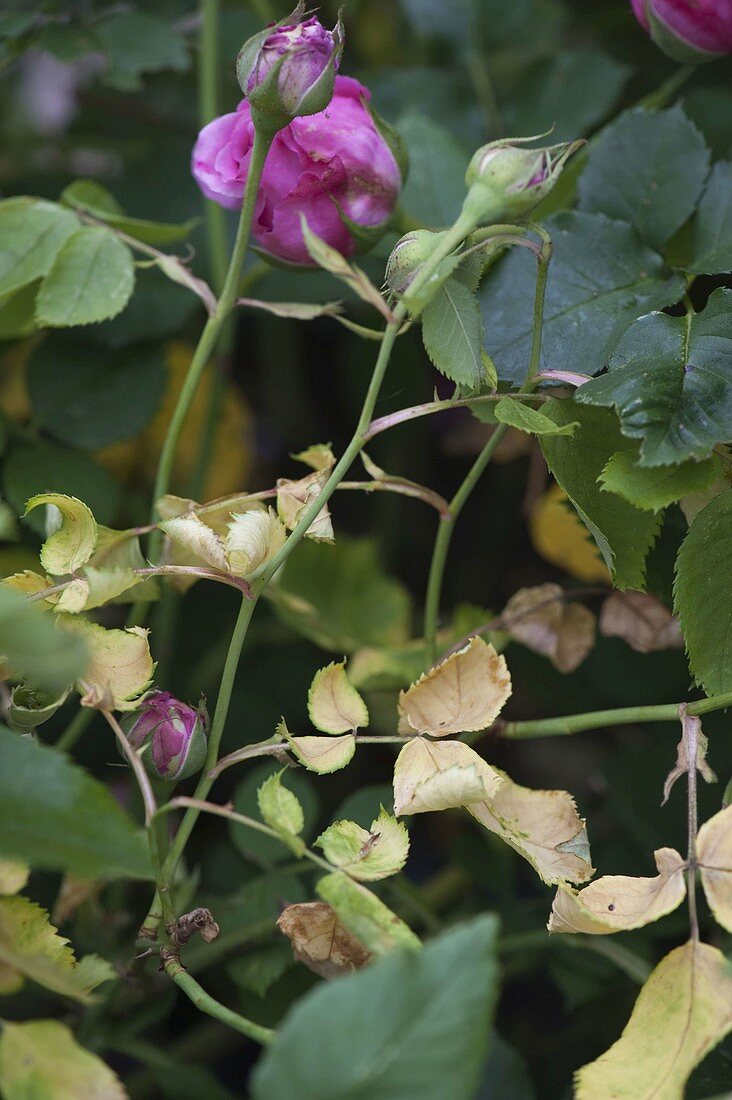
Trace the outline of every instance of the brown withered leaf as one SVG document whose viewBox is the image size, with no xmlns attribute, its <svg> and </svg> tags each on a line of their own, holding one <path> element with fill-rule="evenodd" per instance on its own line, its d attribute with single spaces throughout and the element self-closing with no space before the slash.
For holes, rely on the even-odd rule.
<svg viewBox="0 0 732 1100">
<path fill-rule="evenodd" d="M 277 921 L 279 928 L 291 941 L 294 957 L 320 976 L 328 979 L 360 969 L 370 961 L 372 956 L 359 940 L 341 923 L 331 906 L 323 902 L 310 902 L 289 905 L 283 911 Z"/>
<path fill-rule="evenodd" d="M 683 640 L 677 620 L 662 602 L 649 594 L 633 591 L 613 592 L 605 599 L 600 615 L 600 633 L 606 637 L 618 637 L 625 641 L 637 652 L 644 653 L 683 647 Z"/>
<path fill-rule="evenodd" d="M 677 747 L 677 759 L 675 765 L 668 775 L 664 784 L 662 805 L 666 803 L 677 779 L 689 772 L 691 759 L 695 759 L 696 769 L 708 783 L 716 782 L 717 777 L 706 761 L 706 755 L 708 747 L 708 740 L 702 731 L 701 719 L 686 714 L 686 704 L 681 704 L 679 708 L 679 715 L 682 726 L 682 735 Z"/>
<path fill-rule="evenodd" d="M 501 616 L 501 623 L 513 638 L 535 652 L 548 657 L 559 671 L 569 673 L 578 667 L 591 651 L 595 642 L 596 619 L 593 613 L 580 603 L 567 603 L 565 591 L 558 584 L 549 583 L 517 591 L 508 602 Z"/>
<path fill-rule="evenodd" d="M 658 849 L 654 854 L 659 876 L 649 878 L 611 875 L 599 878 L 580 891 L 576 891 L 561 885 L 553 902 L 550 918 L 547 926 L 550 933 L 608 934 L 638 928 L 650 923 L 671 912 L 679 906 L 687 893 L 684 872 L 687 863 L 675 849 Z"/>
</svg>

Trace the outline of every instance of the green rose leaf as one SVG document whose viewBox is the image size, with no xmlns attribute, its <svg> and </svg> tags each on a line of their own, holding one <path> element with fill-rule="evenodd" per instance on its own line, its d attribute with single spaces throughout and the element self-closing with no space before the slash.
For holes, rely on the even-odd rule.
<svg viewBox="0 0 732 1100">
<path fill-rule="evenodd" d="M 610 459 L 600 478 L 603 488 L 622 497 L 637 508 L 657 512 L 693 493 L 698 493 L 710 488 L 721 474 L 721 463 L 715 455 L 702 462 L 690 461 L 675 466 L 647 467 L 639 465 L 637 458 L 631 451 L 620 451 Z"/>
<path fill-rule="evenodd" d="M 99 1100 L 127 1100 L 127 1093 L 117 1076 L 100 1058 L 78 1044 L 69 1028 L 55 1020 L 35 1020 L 25 1023 L 3 1023 L 0 1038 L 0 1089 L 5 1100 L 28 1100 L 32 1097 L 60 1100 L 79 1100 L 82 1096 Z"/>
<path fill-rule="evenodd" d="M 57 254 L 68 238 L 78 230 L 79 222 L 74 214 L 55 203 L 21 197 L 0 202 L 0 296 L 5 296 L 30 284 L 46 274 L 51 268 Z"/>
<path fill-rule="evenodd" d="M 450 276 L 422 310 L 422 335 L 425 348 L 434 366 L 446 377 L 473 390 L 479 389 L 485 376 L 482 354 L 482 320 L 478 300 L 473 290 L 458 276 Z"/>
<path fill-rule="evenodd" d="M 660 249 L 690 216 L 702 189 L 709 168 L 709 153 L 701 133 L 678 105 L 666 111 L 647 111 L 638 107 L 626 112 L 604 129 L 590 153 L 588 164 L 579 183 L 580 209 L 593 213 L 599 213 L 633 224 L 643 239 L 654 248 Z"/>
<path fill-rule="evenodd" d="M 86 227 L 76 231 L 63 245 L 44 280 L 38 296 L 36 314 L 38 324 L 53 327 L 67 327 L 95 323 L 114 317 L 125 307 L 133 291 L 135 275 L 133 258 L 129 248 L 109 229 L 102 227 Z"/>
<path fill-rule="evenodd" d="M 613 354 L 608 373 L 581 386 L 575 399 L 585 405 L 614 406 L 619 412 L 623 435 L 641 440 L 640 464 L 650 466 L 678 463 L 688 458 L 706 458 L 716 443 L 729 439 L 732 420 L 732 290 L 720 289 L 712 294 L 703 313 L 674 318 L 661 313 L 653 313 L 636 321 Z"/>
<path fill-rule="evenodd" d="M 691 257 L 684 265 L 687 270 L 698 274 L 726 272 L 732 271 L 732 162 L 718 162 L 713 167 L 707 185 L 692 223 L 692 248 Z"/>
<path fill-rule="evenodd" d="M 0 650 L 3 676 L 11 674 L 28 681 L 33 688 L 55 697 L 66 690 L 77 677 L 84 672 L 87 661 L 87 649 L 82 639 L 57 625 L 56 621 L 41 610 L 39 604 L 31 603 L 21 594 L 3 586 L 0 590 Z"/>
<path fill-rule="evenodd" d="M 646 246 L 632 227 L 597 213 L 574 212 L 558 214 L 545 223 L 553 242 L 553 254 L 548 277 L 540 368 L 595 374 L 607 363 L 624 332 L 640 315 L 676 302 L 684 292 L 683 278 L 667 269 L 658 254 Z M 534 288 L 536 279 L 536 260 L 524 249 L 514 249 L 491 270 L 480 290 L 486 336 L 486 346 L 495 363 L 500 377 L 518 386 L 525 380 L 532 341 Z"/>
</svg>

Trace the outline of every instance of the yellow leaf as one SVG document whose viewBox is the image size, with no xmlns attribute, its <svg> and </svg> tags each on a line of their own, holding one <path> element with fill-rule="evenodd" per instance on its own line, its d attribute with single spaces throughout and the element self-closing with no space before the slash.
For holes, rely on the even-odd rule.
<svg viewBox="0 0 732 1100">
<path fill-rule="evenodd" d="M 586 583 L 610 583 L 610 575 L 597 550 L 595 543 L 571 506 L 565 493 L 558 485 L 553 484 L 537 502 L 531 514 L 529 525 L 532 542 L 536 551 L 548 561 Z"/>
<path fill-rule="evenodd" d="M 84 569 L 84 575 L 74 580 L 59 595 L 55 608 L 57 612 L 76 614 L 99 607 L 115 599 L 138 584 L 140 578 L 131 568 L 121 567 L 97 568 L 88 566 Z"/>
<path fill-rule="evenodd" d="M 63 620 L 66 627 L 82 634 L 88 647 L 89 655 L 88 664 L 78 686 L 83 692 L 82 705 L 103 709 L 132 710 L 139 704 L 139 698 L 151 683 L 155 667 L 147 640 L 148 631 L 137 627 L 126 629 L 106 629 L 98 624 L 71 616 L 64 616 Z"/>
<path fill-rule="evenodd" d="M 641 991 L 629 1022 L 619 1040 L 601 1057 L 580 1069 L 576 1076 L 575 1100 L 682 1100 L 686 1082 L 692 1071 L 732 1028 L 732 968 L 721 952 L 708 945 L 691 941 L 668 954 L 656 968 Z"/>
<path fill-rule="evenodd" d="M 233 513 L 225 541 L 225 549 L 229 570 L 236 575 L 245 576 L 272 558 L 285 542 L 286 529 L 272 508 L 265 510 L 250 509 L 242 514 Z"/>
<path fill-rule="evenodd" d="M 297 480 L 283 478 L 277 479 L 277 511 L 280 519 L 290 531 L 294 529 L 298 522 L 302 511 L 319 496 L 329 477 L 330 467 L 324 467 L 305 477 Z M 333 542 L 334 533 L 328 505 L 326 503 L 306 530 L 306 537 L 319 541 Z"/>
<path fill-rule="evenodd" d="M 544 882 L 557 885 L 566 882 L 582 883 L 589 880 L 595 872 L 591 865 L 584 819 L 579 818 L 573 798 L 568 792 L 560 790 L 536 790 L 521 786 L 499 771 L 503 781 L 493 797 L 482 802 L 468 805 L 469 812 L 483 825 L 509 844 L 532 865 Z"/>
<path fill-rule="evenodd" d="M 0 1091 L 5 1100 L 28 1100 L 32 1097 L 43 1100 L 127 1100 L 127 1092 L 113 1071 L 98 1057 L 79 1045 L 70 1030 L 64 1025 L 53 1020 L 35 1020 L 25 1023 L 4 1023 L 0 1040 Z"/>
<path fill-rule="evenodd" d="M 87 562 L 95 550 L 98 536 L 96 520 L 86 504 L 74 497 L 56 493 L 37 494 L 29 499 L 26 505 L 25 515 L 44 504 L 52 509 L 49 517 L 60 516 L 60 523 L 56 525 L 51 517 L 51 525 L 55 528 L 43 544 L 40 554 L 41 565 L 52 575 L 61 575 L 72 573 Z"/>
<path fill-rule="evenodd" d="M 581 604 L 567 602 L 564 590 L 557 584 L 549 583 L 518 590 L 508 602 L 501 616 L 501 623 L 512 637 L 533 651 L 548 657 L 559 671 L 567 673 L 575 670 L 590 653 L 595 643 L 595 615 Z"/>
<path fill-rule="evenodd" d="M 360 695 L 347 678 L 345 670 L 345 662 L 333 662 L 316 673 L 308 693 L 308 712 L 313 725 L 322 732 L 334 735 L 341 734 L 368 726 L 369 719 L 368 709 Z"/>
<path fill-rule="evenodd" d="M 686 896 L 685 872 L 686 862 L 675 849 L 658 849 L 654 854 L 659 875 L 652 878 L 638 878 L 626 876 L 605 876 L 591 883 L 579 893 L 561 885 L 554 900 L 548 926 L 549 933 L 569 933 L 606 934 L 638 928 L 650 923 L 675 910 Z"/>
<path fill-rule="evenodd" d="M 330 978 L 362 968 L 369 962 L 372 956 L 360 942 L 339 920 L 331 906 L 323 902 L 291 904 L 284 909 L 277 921 L 278 927 L 291 940 L 294 958 L 324 978 Z"/>
<path fill-rule="evenodd" d="M 315 842 L 323 851 L 327 860 L 335 866 L 347 872 L 351 877 L 364 881 L 373 881 L 388 877 L 400 871 L 406 862 L 409 848 L 409 837 L 405 826 L 392 817 L 381 807 L 379 817 L 372 822 L 370 830 L 365 830 L 353 821 L 343 820 L 333 823 Z"/>
<path fill-rule="evenodd" d="M 292 736 L 287 734 L 288 743 L 300 763 L 309 770 L 321 774 L 328 774 L 341 769 L 349 764 L 355 752 L 356 742 L 353 733 L 338 737 L 324 736 Z"/>
<path fill-rule="evenodd" d="M 228 564 L 222 539 L 196 513 L 191 512 L 162 521 L 159 526 L 172 541 L 193 557 L 194 562 L 204 562 L 222 571 L 227 571 Z"/>
<path fill-rule="evenodd" d="M 496 793 L 502 777 L 470 747 L 460 742 L 451 741 L 431 742 L 421 738 L 414 738 L 401 750 L 394 769 L 394 811 L 396 815 L 436 811 L 480 802 Z"/>
<path fill-rule="evenodd" d="M 39 906 L 24 897 L 0 897 L 0 961 L 7 967 L 55 992 L 85 1003 L 93 1000 L 90 994 L 97 985 L 116 976 L 110 964 L 96 956 L 88 956 L 77 962 L 66 938 L 57 934 L 57 930 L 50 922 L 48 914 Z"/>
<path fill-rule="evenodd" d="M 701 880 L 708 903 L 716 919 L 728 932 L 732 932 L 732 806 L 728 806 L 702 825 L 698 834 L 696 848 L 696 858 L 701 871 Z"/>
<path fill-rule="evenodd" d="M 641 654 L 673 648 L 683 648 L 683 640 L 678 621 L 661 601 L 649 594 L 633 591 L 620 592 L 614 591 L 605 599 L 600 615 L 600 631 L 603 636 L 621 638 L 633 649 Z"/>
<path fill-rule="evenodd" d="M 24 888 L 28 881 L 30 871 L 27 865 L 19 861 L 7 859 L 0 859 L 0 895 L 14 895 Z"/>
<path fill-rule="evenodd" d="M 424 674 L 399 696 L 400 733 L 415 731 L 439 736 L 485 729 L 495 720 L 511 693 L 511 681 L 505 661 L 491 644 L 476 636 L 462 649 L 453 654 Z"/>
<path fill-rule="evenodd" d="M 8 587 L 27 595 L 32 595 L 52 587 L 53 582 L 48 578 L 40 575 L 30 570 L 24 570 L 4 578 L 0 583 L 4 586 Z M 40 608 L 49 609 L 55 601 L 55 597 L 51 599 L 46 599 L 35 601 Z"/>
<path fill-rule="evenodd" d="M 338 918 L 355 937 L 374 955 L 382 955 L 398 948 L 419 949 L 422 943 L 409 927 L 366 887 L 354 881 L 342 871 L 336 871 L 317 881 L 316 890 L 320 897 L 330 905 Z"/>
<path fill-rule="evenodd" d="M 330 443 L 323 444 L 313 444 L 303 451 L 297 453 L 293 453 L 290 457 L 309 466 L 315 471 L 324 470 L 330 470 L 335 464 L 335 458 Z"/>
</svg>

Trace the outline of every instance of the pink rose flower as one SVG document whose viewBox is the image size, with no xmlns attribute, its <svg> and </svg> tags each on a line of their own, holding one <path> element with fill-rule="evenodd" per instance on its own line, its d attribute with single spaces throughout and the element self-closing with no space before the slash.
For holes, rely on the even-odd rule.
<svg viewBox="0 0 732 1100">
<path fill-rule="evenodd" d="M 262 84 L 275 65 L 284 57 L 278 76 L 278 88 L 281 104 L 288 113 L 295 115 L 308 92 L 324 73 L 333 56 L 336 69 L 338 65 L 337 48 L 333 33 L 322 26 L 314 15 L 302 23 L 277 27 L 263 42 L 246 84 L 247 93 Z"/>
<path fill-rule="evenodd" d="M 256 203 L 252 234 L 260 249 L 290 264 L 313 266 L 302 237 L 300 216 L 303 212 L 312 231 L 345 256 L 353 254 L 357 243 L 340 215 L 363 227 L 385 226 L 394 209 L 402 181 L 397 163 L 385 139 L 380 135 L 364 103 L 371 97 L 369 91 L 355 79 L 338 75 L 331 104 L 321 113 L 296 118 L 276 134 L 267 158 Z M 254 131 L 248 103 L 244 99 L 235 112 L 216 118 L 200 132 L 192 156 L 192 173 L 205 196 L 232 210 L 240 206 L 249 167 Z"/>
<path fill-rule="evenodd" d="M 168 692 L 155 691 L 145 699 L 140 710 L 126 717 L 123 723 L 129 742 L 136 751 L 142 750 L 142 758 L 148 771 L 155 777 L 170 780 L 179 780 L 196 773 L 202 767 L 206 753 L 207 715 L 203 703 L 196 709 L 178 700 Z"/>
<path fill-rule="evenodd" d="M 732 0 L 631 0 L 635 15 L 646 31 L 652 31 L 651 14 L 663 28 L 680 46 L 715 55 L 732 52 Z"/>
</svg>

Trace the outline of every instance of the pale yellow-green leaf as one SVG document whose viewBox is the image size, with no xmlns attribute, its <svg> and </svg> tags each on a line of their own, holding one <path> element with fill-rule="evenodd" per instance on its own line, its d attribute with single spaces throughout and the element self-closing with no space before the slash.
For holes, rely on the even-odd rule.
<svg viewBox="0 0 732 1100">
<path fill-rule="evenodd" d="M 88 663 L 79 685 L 82 694 L 82 705 L 104 709 L 131 710 L 135 708 L 141 696 L 151 683 L 155 667 L 147 639 L 148 631 L 138 627 L 123 629 L 106 629 L 98 624 L 72 616 L 64 616 L 64 625 L 69 629 L 81 633 L 87 645 L 89 654 Z"/>
<path fill-rule="evenodd" d="M 353 936 L 373 955 L 382 955 L 399 948 L 418 949 L 422 946 L 420 940 L 408 926 L 366 887 L 354 881 L 342 871 L 336 871 L 319 880 L 316 886 L 316 893 L 333 908 L 338 918 Z"/>
<path fill-rule="evenodd" d="M 701 880 L 708 903 L 716 919 L 728 932 L 732 932 L 732 804 L 716 814 L 701 826 L 697 837 L 696 858 L 701 870 Z"/>
<path fill-rule="evenodd" d="M 16 684 L 11 691 L 10 703 L 7 713 L 7 721 L 11 728 L 21 733 L 31 733 L 40 725 L 52 717 L 67 699 L 70 688 L 65 689 L 58 697 L 55 693 L 45 693 L 31 686 L 24 684 Z"/>
<path fill-rule="evenodd" d="M 115 1074 L 100 1058 L 78 1044 L 69 1028 L 55 1020 L 35 1020 L 25 1023 L 3 1023 L 0 1038 L 0 1092 L 5 1100 L 127 1100 L 128 1094 Z"/>
<path fill-rule="evenodd" d="M 732 1028 L 732 967 L 720 951 L 706 944 L 691 941 L 668 954 L 655 969 L 641 991 L 628 1024 L 617 1042 L 602 1057 L 578 1070 L 575 1081 L 575 1100 L 683 1100 L 686 1082 L 693 1070 Z"/>
<path fill-rule="evenodd" d="M 324 467 L 303 478 L 297 480 L 281 478 L 277 482 L 277 511 L 280 519 L 287 529 L 291 530 L 295 528 L 304 509 L 319 496 L 328 479 L 330 467 Z M 319 541 L 333 542 L 334 533 L 328 505 L 326 503 L 308 527 L 306 537 Z"/>
<path fill-rule="evenodd" d="M 0 897 L 0 961 L 20 974 L 55 992 L 85 1003 L 92 1000 L 91 993 L 99 984 L 116 976 L 111 964 L 96 956 L 86 956 L 81 962 L 77 962 L 66 938 L 59 935 L 42 908 L 24 897 Z"/>
<path fill-rule="evenodd" d="M 323 902 L 310 902 L 290 905 L 284 909 L 277 921 L 278 927 L 291 942 L 294 957 L 320 976 L 330 978 L 361 968 L 370 961 L 371 955 L 355 936 L 341 923 L 331 906 Z"/>
<path fill-rule="evenodd" d="M 338 737 L 326 736 L 287 736 L 289 745 L 299 762 L 309 770 L 321 774 L 328 774 L 346 767 L 353 757 L 356 745 L 354 734 L 346 734 Z"/>
<path fill-rule="evenodd" d="M 220 536 L 194 513 L 169 518 L 158 525 L 177 546 L 194 557 L 222 571 L 228 571 L 228 563 L 223 542 Z"/>
<path fill-rule="evenodd" d="M 14 895 L 24 888 L 28 881 L 30 872 L 29 867 L 22 862 L 8 859 L 0 859 L 0 895 Z"/>
<path fill-rule="evenodd" d="M 548 925 L 549 933 L 570 933 L 607 934 L 639 928 L 661 918 L 678 907 L 686 895 L 685 870 L 686 862 L 675 849 L 664 848 L 656 851 L 654 855 L 659 874 L 652 878 L 640 878 L 625 876 L 603 876 L 577 892 L 566 886 L 560 886 L 554 901 Z"/>
<path fill-rule="evenodd" d="M 59 595 L 55 611 L 76 614 L 96 608 L 114 600 L 119 596 L 138 584 L 139 576 L 129 567 L 115 567 L 97 568 L 87 565 L 84 570 L 84 575 L 74 580 Z"/>
<path fill-rule="evenodd" d="M 545 883 L 557 885 L 565 882 L 582 883 L 588 881 L 593 874 L 584 820 L 579 817 L 573 798 L 568 792 L 561 790 L 537 790 L 521 786 L 499 771 L 503 781 L 493 797 L 482 802 L 468 804 L 468 810 L 479 822 L 509 844 L 531 864 Z"/>
<path fill-rule="evenodd" d="M 304 850 L 304 842 L 298 837 L 304 826 L 304 817 L 301 805 L 295 794 L 286 788 L 281 781 L 282 772 L 273 773 L 262 785 L 257 792 L 258 805 L 261 815 L 266 824 L 277 831 L 282 838 L 298 855 Z"/>
<path fill-rule="evenodd" d="M 236 575 L 245 576 L 272 558 L 285 542 L 286 529 L 272 508 L 265 510 L 252 509 L 240 514 L 233 513 L 225 541 L 225 549 L 229 570 Z"/>
<path fill-rule="evenodd" d="M 330 470 L 335 464 L 335 457 L 330 443 L 323 444 L 313 444 L 306 449 L 300 452 L 292 453 L 290 457 L 309 466 L 314 470 Z"/>
<path fill-rule="evenodd" d="M 49 506 L 47 526 L 55 528 L 44 543 L 40 555 L 41 564 L 49 574 L 58 575 L 72 573 L 87 562 L 95 550 L 98 536 L 96 523 L 93 514 L 86 504 L 74 497 L 56 493 L 37 494 L 27 501 L 25 515 L 42 505 Z M 60 523 L 56 523 L 52 517 L 60 517 Z"/>
<path fill-rule="evenodd" d="M 342 820 L 334 823 L 316 840 L 316 845 L 322 848 L 326 858 L 330 863 L 357 879 L 364 881 L 375 881 L 397 873 L 405 864 L 409 848 L 409 839 L 406 827 L 389 814 L 382 806 L 379 815 L 372 823 L 370 830 L 365 830 L 354 821 Z"/>
<path fill-rule="evenodd" d="M 496 792 L 502 780 L 500 775 L 471 748 L 461 742 L 449 741 L 431 742 L 421 738 L 413 738 L 400 752 L 394 768 L 394 811 L 397 815 L 444 810 L 482 801 Z"/>
<path fill-rule="evenodd" d="M 439 736 L 485 729 L 495 720 L 511 693 L 511 681 L 505 660 L 491 644 L 476 636 L 465 646 L 428 671 L 399 696 L 400 733 L 415 731 Z"/>
<path fill-rule="evenodd" d="M 8 587 L 27 595 L 34 595 L 53 586 L 52 580 L 30 570 L 24 570 L 4 578 L 0 583 L 1 586 Z M 36 601 L 39 608 L 48 609 L 54 605 L 57 595 L 50 598 Z"/>
<path fill-rule="evenodd" d="M 308 712 L 313 725 L 322 732 L 335 735 L 366 727 L 369 721 L 368 709 L 357 690 L 350 684 L 345 671 L 345 662 L 333 662 L 316 673 L 308 693 Z"/>
</svg>

